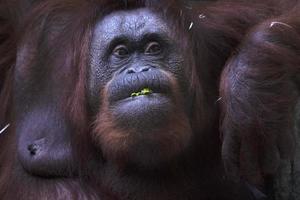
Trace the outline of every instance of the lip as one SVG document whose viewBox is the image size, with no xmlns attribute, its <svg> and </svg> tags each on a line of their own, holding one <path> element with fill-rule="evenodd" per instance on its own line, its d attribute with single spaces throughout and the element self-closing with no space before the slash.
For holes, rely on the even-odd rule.
<svg viewBox="0 0 300 200">
<path fill-rule="evenodd" d="M 116 80 L 113 84 L 109 86 L 109 100 L 112 104 L 114 102 L 125 101 L 130 101 L 141 98 L 142 97 L 146 97 L 153 98 L 161 96 L 161 95 L 168 96 L 170 95 L 171 91 L 170 83 L 166 76 L 158 75 L 153 74 L 150 78 L 146 76 L 141 75 L 137 76 L 130 76 L 125 78 L 127 79 L 120 79 Z M 150 94 L 141 95 L 132 97 L 132 93 L 136 93 L 141 91 L 146 88 L 147 88 L 151 90 Z"/>
<path fill-rule="evenodd" d="M 153 93 L 149 95 L 143 95 L 136 97 L 128 97 L 117 102 L 114 102 L 110 107 L 112 115 L 115 117 L 116 121 L 121 127 L 126 128 L 139 130 L 140 133 L 149 131 L 158 127 L 163 126 L 165 121 L 169 118 L 171 113 L 173 112 L 175 108 L 173 100 L 168 96 L 164 94 L 160 93 Z"/>
<path fill-rule="evenodd" d="M 135 101 L 146 100 L 146 99 L 148 100 L 160 98 L 168 96 L 164 93 L 153 93 L 146 95 L 142 95 L 133 97 L 129 97 L 119 100 L 118 103 L 125 103 Z"/>
</svg>

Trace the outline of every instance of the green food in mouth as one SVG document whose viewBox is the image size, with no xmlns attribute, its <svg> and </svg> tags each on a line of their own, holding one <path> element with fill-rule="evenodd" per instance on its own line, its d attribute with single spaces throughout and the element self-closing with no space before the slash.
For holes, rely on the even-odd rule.
<svg viewBox="0 0 300 200">
<path fill-rule="evenodd" d="M 149 88 L 145 88 L 143 89 L 139 92 L 135 92 L 131 93 L 131 97 L 135 97 L 143 95 L 148 95 L 154 92 Z"/>
</svg>

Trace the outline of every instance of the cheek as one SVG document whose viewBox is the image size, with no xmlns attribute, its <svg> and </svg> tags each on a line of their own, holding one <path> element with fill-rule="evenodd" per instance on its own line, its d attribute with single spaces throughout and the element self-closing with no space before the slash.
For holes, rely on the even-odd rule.
<svg viewBox="0 0 300 200">
<path fill-rule="evenodd" d="M 98 62 L 99 63 L 92 62 L 87 77 L 88 86 L 87 95 L 90 108 L 93 114 L 97 114 L 95 113 L 99 110 L 99 106 L 101 103 L 101 93 L 105 88 L 105 86 L 113 76 L 113 72 L 114 71 L 106 69 L 108 68 L 104 63 Z"/>
</svg>

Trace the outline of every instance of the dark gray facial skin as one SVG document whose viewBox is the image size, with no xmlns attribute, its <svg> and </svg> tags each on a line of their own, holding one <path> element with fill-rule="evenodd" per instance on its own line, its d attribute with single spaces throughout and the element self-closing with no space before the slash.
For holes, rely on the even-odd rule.
<svg viewBox="0 0 300 200">
<path fill-rule="evenodd" d="M 113 74 L 120 69 L 121 65 L 130 65 L 134 60 L 128 60 L 132 62 L 117 63 L 117 60 L 112 59 L 110 54 L 114 47 L 113 45 L 126 44 L 131 48 L 131 53 L 136 54 L 132 56 L 138 56 L 142 58 L 141 54 L 143 50 L 143 44 L 139 44 L 142 40 L 144 44 L 152 39 L 145 40 L 147 35 L 156 34 L 163 37 L 162 40 L 168 40 L 164 42 L 175 42 L 173 41 L 167 41 L 172 39 L 169 32 L 166 24 L 154 14 L 149 11 L 144 9 L 139 10 L 129 11 L 119 11 L 107 16 L 97 24 L 94 33 L 91 50 L 91 63 L 90 84 L 91 88 L 102 86 L 106 84 L 111 79 Z"/>
<path fill-rule="evenodd" d="M 89 100 L 91 107 L 93 113 L 97 113 L 101 102 L 101 93 L 105 89 L 107 93 L 108 102 L 113 114 L 117 116 L 120 121 L 127 126 L 136 125 L 140 126 L 141 121 L 147 122 L 151 121 L 151 126 L 157 126 L 159 122 L 164 121 L 164 116 L 167 116 L 174 108 L 174 85 L 172 86 L 170 76 L 174 80 L 179 83 L 178 88 L 181 92 L 186 90 L 185 79 L 183 68 L 183 60 L 178 43 L 164 20 L 149 10 L 145 9 L 140 9 L 129 11 L 119 11 L 107 16 L 97 24 L 94 33 L 91 48 L 91 64 L 89 74 Z M 150 88 L 152 92 L 150 95 L 143 95 L 136 97 L 131 97 L 131 94 L 141 91 L 144 88 Z M 135 124 L 128 124 L 129 121 Z M 148 122 L 143 125 L 150 125 Z"/>
</svg>

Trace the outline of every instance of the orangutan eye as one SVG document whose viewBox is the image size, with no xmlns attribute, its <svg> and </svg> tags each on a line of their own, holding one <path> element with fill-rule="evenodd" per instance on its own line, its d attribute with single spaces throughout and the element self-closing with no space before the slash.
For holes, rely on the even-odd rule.
<svg viewBox="0 0 300 200">
<path fill-rule="evenodd" d="M 113 51 L 113 55 L 117 57 L 121 58 L 125 57 L 129 55 L 129 51 L 127 47 L 124 45 L 118 45 L 118 47 L 117 45 Z"/>
<path fill-rule="evenodd" d="M 153 55 L 157 54 L 161 52 L 161 45 L 157 42 L 152 42 L 148 43 L 145 49 L 145 54 L 152 55 Z"/>
</svg>

